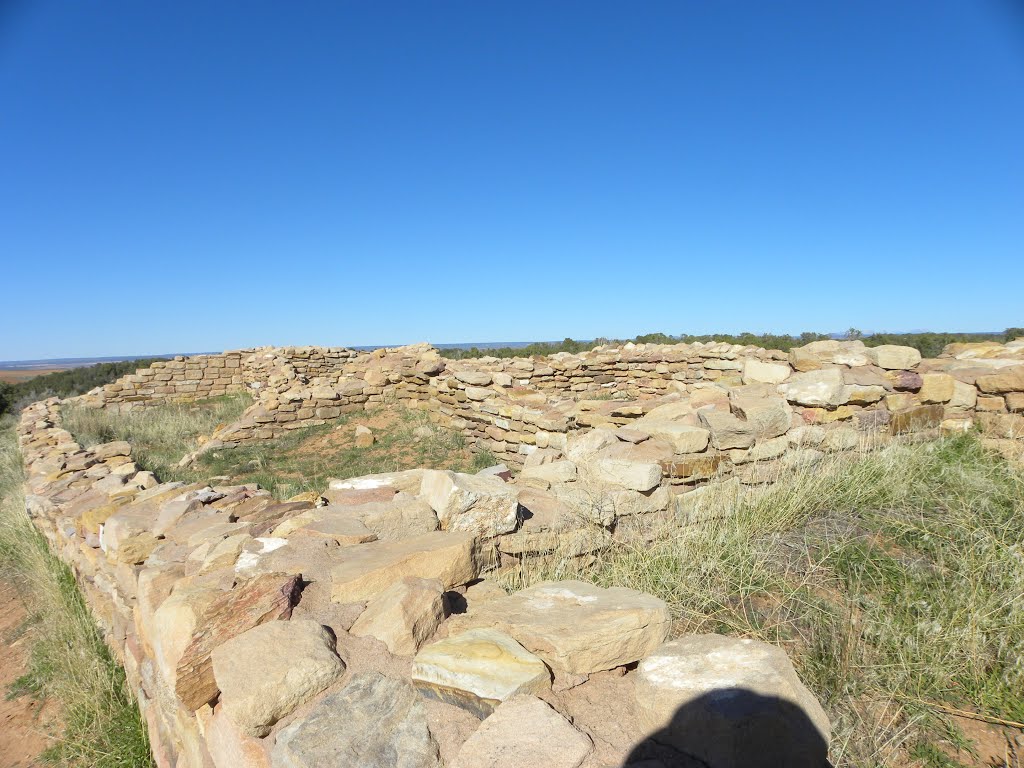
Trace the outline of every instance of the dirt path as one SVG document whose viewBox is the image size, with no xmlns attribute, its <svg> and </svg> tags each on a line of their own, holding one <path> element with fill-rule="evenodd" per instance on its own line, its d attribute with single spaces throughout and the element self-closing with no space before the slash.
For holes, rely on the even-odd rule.
<svg viewBox="0 0 1024 768">
<path fill-rule="evenodd" d="M 7 693 L 12 683 L 26 671 L 28 658 L 28 639 L 20 631 L 26 614 L 21 602 L 16 598 L 14 588 L 6 582 L 0 580 L 0 605 L 4 606 L 0 614 L 0 768 L 26 768 L 39 765 L 38 757 L 53 739 L 47 734 L 53 732 L 56 718 L 55 707 L 46 702 L 40 703 L 27 695 L 8 701 Z"/>
</svg>

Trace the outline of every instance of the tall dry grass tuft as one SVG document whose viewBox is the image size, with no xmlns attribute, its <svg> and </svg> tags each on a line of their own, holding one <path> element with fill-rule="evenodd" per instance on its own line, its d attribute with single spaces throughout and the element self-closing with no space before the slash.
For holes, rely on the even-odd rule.
<svg viewBox="0 0 1024 768">
<path fill-rule="evenodd" d="M 138 768 L 152 765 L 146 731 L 121 669 L 107 648 L 69 569 L 50 553 L 45 539 L 34 529 L 25 512 L 22 465 L 11 418 L 0 419 L 0 575 L 12 586 L 28 610 L 32 648 L 29 671 L 17 681 L 10 694 L 31 694 L 58 702 L 64 731 L 42 757 L 48 764 L 81 768 Z"/>
<path fill-rule="evenodd" d="M 86 407 L 66 402 L 61 409 L 62 425 L 85 447 L 108 441 L 125 440 L 132 444 L 133 458 L 139 466 L 154 472 L 163 481 L 186 479 L 188 474 L 176 466 L 183 456 L 197 448 L 199 438 L 211 434 L 218 425 L 231 423 L 237 420 L 253 401 L 246 395 L 231 395 L 193 403 L 168 404 L 122 413 L 111 410 Z"/>
<path fill-rule="evenodd" d="M 547 578 L 583 577 L 605 585 L 627 586 L 656 594 L 670 603 L 677 634 L 711 632 L 759 638 L 786 647 L 802 677 L 830 713 L 834 726 L 833 761 L 836 766 L 955 766 L 956 747 L 963 746 L 957 729 L 934 704 L 1017 721 L 1024 720 L 1024 478 L 1021 467 L 986 449 L 974 435 L 964 435 L 934 443 L 891 446 L 868 454 L 842 454 L 790 471 L 766 488 L 746 490 L 729 483 L 707 488 L 685 518 L 664 519 L 651 536 L 640 539 L 609 540 L 609 548 L 590 561 L 577 558 L 538 558 L 524 563 L 511 579 L 517 588 Z"/>
</svg>

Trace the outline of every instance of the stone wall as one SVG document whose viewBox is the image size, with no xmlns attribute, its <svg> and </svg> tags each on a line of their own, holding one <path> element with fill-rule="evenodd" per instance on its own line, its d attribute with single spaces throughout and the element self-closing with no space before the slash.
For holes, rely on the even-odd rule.
<svg viewBox="0 0 1024 768">
<path fill-rule="evenodd" d="M 248 381 L 241 362 L 247 353 L 243 351 L 232 351 L 217 355 L 200 355 L 155 362 L 150 367 L 141 369 L 99 389 L 90 394 L 89 401 L 97 405 L 126 410 L 164 402 L 185 402 L 205 399 L 243 391 Z"/>
<path fill-rule="evenodd" d="M 332 348 L 270 348 L 223 355 L 224 367 L 210 355 L 176 362 L 171 374 L 145 370 L 91 394 L 85 401 L 108 407 L 195 397 L 219 390 L 225 378 L 218 371 L 235 370 L 256 400 L 239 421 L 215 433 L 202 450 L 270 439 L 292 429 L 322 424 L 339 416 L 389 402 L 425 410 L 437 421 L 462 432 L 471 446 L 516 469 L 548 459 L 565 451 L 569 434 L 594 430 L 635 430 L 630 449 L 616 446 L 617 463 L 657 464 L 661 471 L 658 483 L 679 493 L 694 489 L 711 478 L 736 477 L 746 484 L 765 483 L 787 464 L 817 459 L 824 452 L 874 446 L 902 435 L 950 432 L 982 427 L 993 439 L 1014 440 L 1024 435 L 1024 340 L 1005 344 L 952 344 L 939 359 L 923 360 L 913 348 L 893 346 L 869 348 L 859 341 L 819 341 L 786 353 L 728 344 L 626 345 L 547 357 L 448 361 L 427 344 L 365 352 Z M 151 382 L 169 375 L 182 377 L 158 388 Z M 216 388 L 197 388 L 196 381 L 216 383 Z"/>
<path fill-rule="evenodd" d="M 374 768 L 492 768 L 509 764 L 565 768 L 615 768 L 655 756 L 671 765 L 737 768 L 763 764 L 765 749 L 776 765 L 821 768 L 828 750 L 829 719 L 781 650 L 755 641 L 705 635 L 669 639 L 671 622 L 667 604 L 650 594 L 572 581 L 546 583 L 506 595 L 491 576 L 519 554 L 560 546 L 570 555 L 597 550 L 620 532 L 621 520 L 639 511 L 594 502 L 606 495 L 629 494 L 632 475 L 599 478 L 591 488 L 585 472 L 510 482 L 492 470 L 473 475 L 425 469 L 334 481 L 322 496 L 279 502 L 255 486 L 162 483 L 133 464 L 129 443 L 107 443 L 84 450 L 60 424 L 60 402 L 51 399 L 26 408 L 19 424 L 19 441 L 27 467 L 26 511 L 58 555 L 70 565 L 140 704 L 158 768 L 310 768 L 340 764 Z M 566 453 L 581 462 L 606 447 L 596 432 L 569 435 Z M 672 728 L 683 710 L 702 728 Z M 774 734 L 771 747 L 747 736 L 753 731 Z M 738 705 L 726 708 L 713 704 L 725 694 Z"/>
<path fill-rule="evenodd" d="M 666 729 L 687 692 L 714 696 L 723 665 L 776 687 L 750 708 L 702 710 L 695 718 L 725 717 L 713 727 L 721 743 L 742 743 L 754 716 L 781 739 L 771 754 L 778 764 L 820 766 L 828 746 L 828 719 L 778 648 L 712 636 L 669 638 L 668 607 L 650 594 L 562 581 L 506 595 L 491 578 L 504 570 L 517 574 L 529 558 L 589 556 L 619 540 L 641 541 L 661 524 L 696 525 L 718 511 L 703 501 L 712 482 L 753 494 L 788 468 L 812 465 L 835 453 L 980 427 L 994 446 L 1019 451 L 1024 430 L 1024 340 L 1005 345 L 953 345 L 932 361 L 905 347 L 866 348 L 858 342 L 817 342 L 784 355 L 728 345 L 632 346 L 533 360 L 445 361 L 428 345 L 362 352 L 305 348 L 238 352 L 238 368 L 178 361 L 160 392 L 149 373 L 88 395 L 86 402 L 118 408 L 204 394 L 176 387 L 234 377 L 196 375 L 196 371 L 235 370 L 256 401 L 241 420 L 213 437 L 222 446 L 260 439 L 389 400 L 422 409 L 520 470 L 515 478 L 501 466 L 473 475 L 427 469 L 332 481 L 322 493 L 279 503 L 257 487 L 164 483 L 134 464 L 128 443 L 107 443 L 84 451 L 60 425 L 60 401 L 32 404 L 22 415 L 18 435 L 27 466 L 27 512 L 61 558 L 69 563 L 138 697 L 160 767 L 324 766 L 342 754 L 350 764 L 385 767 L 400 757 L 415 766 L 493 767 L 496 754 L 515 754 L 520 763 L 572 768 L 623 765 L 639 739 L 657 730 L 679 765 L 756 765 L 760 755 L 721 755 L 693 729 Z M 779 700 L 800 707 L 808 727 L 796 734 Z"/>
</svg>

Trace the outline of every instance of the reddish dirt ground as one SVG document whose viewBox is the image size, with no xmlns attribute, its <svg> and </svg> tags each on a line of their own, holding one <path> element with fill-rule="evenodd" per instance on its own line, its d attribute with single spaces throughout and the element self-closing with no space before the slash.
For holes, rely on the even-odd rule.
<svg viewBox="0 0 1024 768">
<path fill-rule="evenodd" d="M 20 630 L 26 614 L 21 602 L 15 597 L 13 586 L 0 580 L 0 603 L 6 607 L 0 614 L 0 768 L 26 768 L 39 765 L 39 756 L 51 742 L 56 718 L 55 707 L 46 702 L 40 702 L 27 695 L 8 701 L 7 693 L 12 683 L 26 672 L 28 656 L 28 639 Z"/>
</svg>

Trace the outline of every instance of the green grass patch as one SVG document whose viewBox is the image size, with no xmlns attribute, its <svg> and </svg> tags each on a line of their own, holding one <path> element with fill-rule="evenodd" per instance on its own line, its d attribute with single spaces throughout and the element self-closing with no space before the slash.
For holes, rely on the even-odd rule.
<svg viewBox="0 0 1024 768">
<path fill-rule="evenodd" d="M 52 555 L 44 538 L 34 528 L 25 513 L 21 457 L 15 440 L 13 419 L 0 419 L 0 575 L 16 586 L 30 616 L 26 629 L 33 641 L 28 670 L 14 685 L 7 695 L 30 695 L 55 701 L 59 706 L 63 732 L 42 757 L 46 764 L 82 768 L 139 768 L 152 765 L 146 729 L 130 692 L 123 671 L 104 642 L 69 568 Z"/>
</svg>

